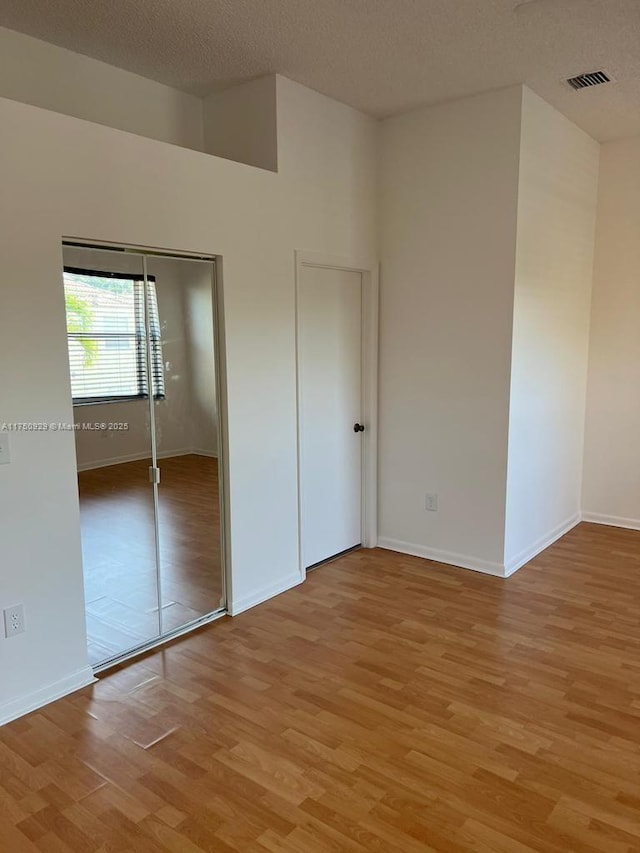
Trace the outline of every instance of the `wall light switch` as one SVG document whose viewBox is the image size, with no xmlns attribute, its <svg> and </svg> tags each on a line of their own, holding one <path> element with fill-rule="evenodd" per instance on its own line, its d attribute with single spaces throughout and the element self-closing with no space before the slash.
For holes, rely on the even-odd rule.
<svg viewBox="0 0 640 853">
<path fill-rule="evenodd" d="M 9 432 L 0 432 L 0 464 L 6 464 L 10 463 Z"/>
</svg>

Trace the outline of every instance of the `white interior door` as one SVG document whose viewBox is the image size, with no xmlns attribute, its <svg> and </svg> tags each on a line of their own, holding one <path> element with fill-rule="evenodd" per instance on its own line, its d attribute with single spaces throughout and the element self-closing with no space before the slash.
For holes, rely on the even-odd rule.
<svg viewBox="0 0 640 853">
<path fill-rule="evenodd" d="M 362 487 L 362 431 L 355 432 L 354 426 L 362 423 L 362 357 L 361 338 L 362 316 L 362 276 L 360 272 L 302 265 L 298 293 L 299 374 L 300 408 L 301 546 L 303 566 L 307 568 L 361 543 Z"/>
</svg>

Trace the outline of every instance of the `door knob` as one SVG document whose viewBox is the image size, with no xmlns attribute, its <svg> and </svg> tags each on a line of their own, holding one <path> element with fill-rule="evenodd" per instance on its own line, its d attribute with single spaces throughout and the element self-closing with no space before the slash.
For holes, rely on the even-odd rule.
<svg viewBox="0 0 640 853">
<path fill-rule="evenodd" d="M 361 424 L 355 422 L 354 427 L 354 432 L 358 433 L 359 432 L 364 432 L 365 428 L 365 426 Z"/>
</svg>

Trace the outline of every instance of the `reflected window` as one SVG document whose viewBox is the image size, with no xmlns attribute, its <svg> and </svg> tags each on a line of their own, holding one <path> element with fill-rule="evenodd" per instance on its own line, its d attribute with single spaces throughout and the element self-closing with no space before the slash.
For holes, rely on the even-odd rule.
<svg viewBox="0 0 640 853">
<path fill-rule="evenodd" d="M 165 391 L 159 316 L 154 276 L 147 276 L 146 280 L 141 276 L 64 267 L 64 283 L 71 385 L 74 404 L 81 404 L 149 398 L 149 373 L 151 373 L 153 399 L 164 399 Z M 151 356 L 151 371 L 148 365 L 148 352 Z"/>
</svg>

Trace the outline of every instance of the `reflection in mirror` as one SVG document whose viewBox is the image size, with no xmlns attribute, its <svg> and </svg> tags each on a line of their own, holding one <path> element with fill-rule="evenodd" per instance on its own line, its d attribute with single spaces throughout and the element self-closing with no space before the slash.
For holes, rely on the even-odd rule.
<svg viewBox="0 0 640 853">
<path fill-rule="evenodd" d="M 224 607 L 218 470 L 218 412 L 216 378 L 214 263 L 66 246 L 63 257 L 71 388 L 73 395 L 89 658 L 94 667 L 106 663 Z"/>
<path fill-rule="evenodd" d="M 161 472 L 158 490 L 159 565 L 163 631 L 168 632 L 224 605 L 223 579 L 221 555 L 218 468 L 218 415 L 214 333 L 213 264 L 183 259 L 148 257 L 147 272 L 156 280 L 165 393 L 156 395 L 153 406 L 158 463 Z"/>
</svg>

